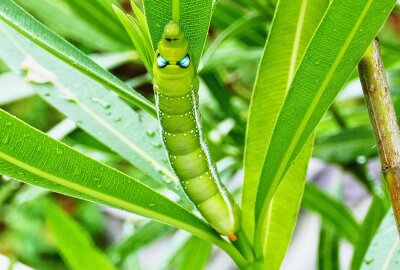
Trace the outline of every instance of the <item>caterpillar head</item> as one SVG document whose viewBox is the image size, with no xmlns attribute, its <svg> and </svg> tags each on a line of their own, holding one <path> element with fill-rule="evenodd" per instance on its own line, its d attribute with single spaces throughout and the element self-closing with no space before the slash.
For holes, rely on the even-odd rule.
<svg viewBox="0 0 400 270">
<path fill-rule="evenodd" d="M 166 69 L 170 71 L 185 69 L 190 66 L 190 58 L 188 41 L 187 41 L 181 28 L 178 24 L 173 21 L 171 21 L 165 26 L 163 35 L 161 40 L 158 45 L 157 61 L 157 65 L 159 69 Z"/>
</svg>

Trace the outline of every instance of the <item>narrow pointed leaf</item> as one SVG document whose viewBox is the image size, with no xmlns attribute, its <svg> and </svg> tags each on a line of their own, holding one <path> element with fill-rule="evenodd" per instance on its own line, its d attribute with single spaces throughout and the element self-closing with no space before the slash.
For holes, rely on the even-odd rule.
<svg viewBox="0 0 400 270">
<path fill-rule="evenodd" d="M 106 255 L 99 250 L 94 244 L 87 232 L 81 227 L 58 206 L 52 202 L 47 202 L 46 209 L 46 219 L 56 241 L 56 244 L 64 260 L 71 270 L 89 269 L 96 270 L 113 270 L 115 269 Z"/>
<path fill-rule="evenodd" d="M 360 230 L 360 226 L 354 217 L 346 206 L 336 199 L 330 196 L 321 190 L 313 184 L 310 183 L 306 185 L 303 198 L 302 206 L 307 209 L 317 213 L 321 216 L 325 223 L 332 225 L 339 234 L 354 244 L 358 239 L 359 232 Z"/>
<path fill-rule="evenodd" d="M 145 110 L 156 117 L 156 112 L 152 103 L 147 100 L 137 92 L 133 90 L 112 74 L 99 66 L 82 52 L 42 24 L 35 19 L 11 0 L 0 1 L 0 19 L 20 33 L 31 40 L 36 44 L 77 70 L 86 75 L 92 78 L 116 93 L 129 102 Z"/>
<path fill-rule="evenodd" d="M 369 0 L 357 1 L 333 0 L 324 16 L 322 21 L 314 35 L 297 70 L 286 99 L 279 114 L 264 163 L 257 195 L 256 210 L 257 230 L 259 230 L 267 212 L 268 206 L 278 185 L 293 161 L 300 151 L 322 117 L 332 103 L 334 99 L 349 77 L 368 46 L 387 18 L 395 3 L 395 0 Z"/>
<path fill-rule="evenodd" d="M 247 129 L 246 143 L 244 159 L 244 180 L 242 204 L 244 227 L 251 239 L 253 238 L 254 224 L 254 211 L 259 180 L 264 160 L 277 118 L 298 64 L 312 35 L 316 28 L 327 6 L 328 1 L 313 0 L 297 1 L 281 0 L 276 10 L 271 29 L 263 54 L 253 92 Z"/>
<path fill-rule="evenodd" d="M 368 251 L 363 261 L 363 263 L 360 269 L 363 270 L 393 270 L 399 268 L 400 258 L 400 240 L 398 234 L 397 228 L 392 210 L 390 210 L 384 219 L 379 227 L 378 231 L 368 249 Z"/>
<path fill-rule="evenodd" d="M 91 49 L 103 51 L 120 51 L 129 49 L 131 47 L 128 39 L 123 36 L 118 38 L 110 36 L 101 28 L 99 24 L 90 23 L 89 18 L 80 14 L 78 14 L 68 7 L 64 0 L 17 0 L 15 2 L 48 26 L 57 33 L 66 38 L 71 39 L 80 43 Z M 93 4 L 95 1 L 85 1 Z M 99 2 L 105 2 L 103 1 L 96 1 Z"/>
<path fill-rule="evenodd" d="M 339 257 L 339 241 L 340 239 L 334 228 L 330 225 L 322 222 L 319 236 L 318 257 L 318 270 L 340 270 Z"/>
<path fill-rule="evenodd" d="M 0 105 L 3 105 L 17 101 L 21 99 L 29 97 L 35 94 L 34 93 L 33 89 L 22 80 L 20 76 L 16 75 L 15 76 L 12 72 L 8 72 L 0 75 Z"/>
<path fill-rule="evenodd" d="M 148 32 L 149 31 L 144 28 L 148 25 L 143 25 L 136 19 L 132 17 L 127 15 L 121 10 L 118 7 L 114 6 L 114 11 L 122 24 L 125 28 L 141 59 L 148 72 L 152 75 L 152 66 L 153 50 Z"/>
<path fill-rule="evenodd" d="M 94 160 L 36 130 L 2 110 L 0 110 L 0 173 L 27 183 L 67 195 L 105 204 L 154 219 L 188 231 L 204 240 L 212 242 L 220 247 L 237 260 L 238 265 L 243 264 L 242 258 L 236 249 L 216 235 L 212 229 L 203 221 L 177 204 L 136 180 L 116 170 Z"/>
<path fill-rule="evenodd" d="M 21 76 L 18 80 L 26 79 L 30 76 L 29 72 L 35 72 L 35 68 L 45 70 L 56 77 L 55 81 L 46 84 L 30 83 L 31 88 L 35 91 L 45 100 L 77 123 L 80 127 L 141 170 L 163 185 L 169 186 L 171 190 L 176 191 L 176 178 L 167 162 L 166 154 L 162 146 L 161 140 L 156 131 L 141 120 L 141 116 L 115 95 L 98 83 L 77 71 L 33 43 L 0 20 L 0 56 L 15 73 Z M 23 70 L 23 64 L 27 65 L 28 59 L 33 66 L 24 67 L 30 71 Z"/>
<path fill-rule="evenodd" d="M 155 241 L 159 240 L 161 237 L 165 236 L 173 231 L 173 228 L 161 223 L 153 221 L 150 221 L 142 226 L 131 235 L 112 246 L 110 248 L 107 253 L 108 253 L 111 259 L 116 265 L 120 265 L 126 258 L 141 249 Z"/>
<path fill-rule="evenodd" d="M 354 251 L 351 264 L 351 270 L 358 270 L 360 269 L 369 246 L 377 231 L 379 226 L 382 222 L 389 209 L 390 205 L 386 205 L 383 201 L 383 199 L 378 197 L 374 197 L 367 213 L 361 226 L 359 234 L 362 235 L 354 245 Z"/>
<path fill-rule="evenodd" d="M 198 66 L 199 62 L 205 43 L 211 18 L 213 6 L 213 0 L 207 0 L 199 1 L 195 0 L 180 0 L 180 24 L 188 40 L 195 64 Z M 166 24 L 172 20 L 172 0 L 160 1 L 144 0 L 145 13 L 154 49 L 155 50 L 160 40 Z"/>
<path fill-rule="evenodd" d="M 264 227 L 265 234 L 263 237 L 263 251 L 264 261 L 267 262 L 269 270 L 279 270 L 289 245 L 296 223 L 304 189 L 308 164 L 312 151 L 313 140 L 310 140 L 296 159 L 294 163 L 290 168 L 284 178 L 281 184 L 278 188 L 269 207 L 268 218 Z"/>
</svg>

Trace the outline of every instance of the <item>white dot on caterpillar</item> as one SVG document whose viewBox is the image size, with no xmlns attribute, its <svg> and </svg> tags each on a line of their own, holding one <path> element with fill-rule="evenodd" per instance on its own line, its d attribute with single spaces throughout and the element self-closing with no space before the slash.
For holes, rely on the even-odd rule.
<svg viewBox="0 0 400 270">
<path fill-rule="evenodd" d="M 187 136 L 187 134 L 185 133 L 182 135 Z"/>
<path fill-rule="evenodd" d="M 200 176 L 200 179 L 203 179 L 203 176 Z"/>
</svg>

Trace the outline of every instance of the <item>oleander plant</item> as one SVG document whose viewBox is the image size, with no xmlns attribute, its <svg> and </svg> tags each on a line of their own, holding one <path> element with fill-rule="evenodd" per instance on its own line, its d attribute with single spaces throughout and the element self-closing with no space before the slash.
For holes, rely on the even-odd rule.
<svg viewBox="0 0 400 270">
<path fill-rule="evenodd" d="M 395 0 L 131 0 L 0 0 L 0 269 L 143 270 L 161 269 L 322 270 L 400 270 L 400 241 L 395 220 L 397 205 L 391 171 L 383 159 L 384 140 L 380 140 L 379 126 L 384 127 L 385 118 L 375 114 L 368 92 L 378 91 L 373 82 L 382 81 L 394 113 L 400 113 L 400 2 Z M 374 55 L 385 68 L 367 64 L 371 43 L 381 47 Z"/>
</svg>

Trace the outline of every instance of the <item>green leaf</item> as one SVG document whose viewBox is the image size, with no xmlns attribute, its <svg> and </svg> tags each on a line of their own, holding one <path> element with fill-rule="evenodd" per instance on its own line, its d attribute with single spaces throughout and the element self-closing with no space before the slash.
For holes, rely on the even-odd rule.
<svg viewBox="0 0 400 270">
<path fill-rule="evenodd" d="M 113 262 L 117 265 L 121 264 L 127 257 L 133 254 L 142 248 L 150 244 L 155 241 L 159 240 L 161 237 L 165 236 L 173 231 L 172 228 L 161 223 L 153 221 L 150 221 L 142 226 L 131 235 L 125 239 L 112 246 L 107 253 L 108 253 Z"/>
<path fill-rule="evenodd" d="M 122 35 L 117 38 L 109 35 L 109 33 L 106 33 L 99 23 L 92 23 L 88 16 L 82 16 L 69 7 L 68 1 L 62 0 L 17 0 L 16 3 L 20 5 L 53 30 L 64 37 L 78 42 L 94 50 L 107 51 L 118 51 L 130 49 L 130 44 L 128 39 Z M 87 3 L 93 3 L 91 6 L 96 8 L 95 1 L 84 1 Z M 109 7 L 111 9 L 111 4 L 108 0 Z"/>
<path fill-rule="evenodd" d="M 374 236 L 378 228 L 389 209 L 390 205 L 385 205 L 381 197 L 374 197 L 367 213 L 361 226 L 359 233 L 362 237 L 359 237 L 357 241 L 354 246 L 354 251 L 351 264 L 351 270 L 359 270 L 363 262 L 365 254 L 367 253 L 368 247 Z"/>
<path fill-rule="evenodd" d="M 145 216 L 190 232 L 195 235 L 218 246 L 230 255 L 239 266 L 243 266 L 245 262 L 243 258 L 235 248 L 217 235 L 206 223 L 196 216 L 170 200 L 138 181 L 118 171 L 87 157 L 82 154 L 36 130 L 0 109 L 0 173 L 25 182 L 67 195 L 105 204 Z"/>
<path fill-rule="evenodd" d="M 279 270 L 287 250 L 295 227 L 304 189 L 308 164 L 312 151 L 313 140 L 310 140 L 307 145 L 302 151 L 288 171 L 277 190 L 270 204 L 268 212 L 268 218 L 264 227 L 265 235 L 263 235 L 264 243 L 263 252 L 264 258 L 269 270 Z"/>
<path fill-rule="evenodd" d="M 11 0 L 5 0 L 0 2 L 0 19 L 42 48 L 82 73 L 90 77 L 116 93 L 129 102 L 145 110 L 156 117 L 156 112 L 152 103 L 147 100 L 137 92 L 133 90 L 116 77 L 98 65 L 83 53 L 35 19 Z"/>
<path fill-rule="evenodd" d="M 53 203 L 48 202 L 46 206 L 46 219 L 55 238 L 57 246 L 64 260 L 71 270 L 78 270 L 82 269 L 93 270 L 111 270 L 115 269 L 105 254 L 100 251 L 94 244 L 88 233 L 84 231 L 84 229 L 63 211 L 60 207 Z"/>
<path fill-rule="evenodd" d="M 152 66 L 154 54 L 153 48 L 151 42 L 148 28 L 143 14 L 136 6 L 132 1 L 132 7 L 135 11 L 137 19 L 125 14 L 122 10 L 121 11 L 118 7 L 114 6 L 114 11 L 125 28 L 128 33 L 130 38 L 139 54 L 142 61 L 148 72 L 152 74 L 153 69 Z"/>
<path fill-rule="evenodd" d="M 334 228 L 330 225 L 326 224 L 322 222 L 319 236 L 318 259 L 318 270 L 340 270 L 339 261 L 339 237 Z"/>
<path fill-rule="evenodd" d="M 303 199 L 302 206 L 307 209 L 315 212 L 319 214 L 324 221 L 334 227 L 337 232 L 342 236 L 348 240 L 353 244 L 357 242 L 360 229 L 360 226 L 354 217 L 351 213 L 348 208 L 339 201 L 325 193 L 313 184 L 309 183 L 305 187 Z"/>
<path fill-rule="evenodd" d="M 180 262 L 175 269 L 184 270 L 188 269 L 195 270 L 202 270 L 206 268 L 209 258 L 211 254 L 212 246 L 208 243 L 203 240 L 196 237 L 190 237 L 189 239 L 182 249 L 179 255 L 181 258 Z"/>
<path fill-rule="evenodd" d="M 345 83 L 365 51 L 387 18 L 394 5 L 395 0 L 371 0 L 355 1 L 333 0 L 323 18 L 308 47 L 303 59 L 300 63 L 290 87 L 287 97 L 280 111 L 265 159 L 258 189 L 256 205 L 256 240 L 261 233 L 262 224 L 265 218 L 270 201 L 283 176 L 308 139 L 342 87 Z"/>
<path fill-rule="evenodd" d="M 397 228 L 392 210 L 387 213 L 387 214 L 380 226 L 371 244 L 365 257 L 362 265 L 360 270 L 387 270 L 398 269 L 399 265 L 400 257 L 400 240 L 398 234 Z"/>
<path fill-rule="evenodd" d="M 239 34 L 244 33 L 250 30 L 257 25 L 259 25 L 262 18 L 261 16 L 253 14 L 249 14 L 244 16 L 233 23 L 218 35 L 217 39 L 213 41 L 204 54 L 202 60 L 202 64 L 206 70 L 208 68 L 212 69 L 213 67 L 212 65 L 208 65 L 210 57 L 213 57 L 216 51 L 221 44 L 225 41 Z M 204 68 L 200 67 L 200 71 Z"/>
<path fill-rule="evenodd" d="M 276 10 L 268 39 L 265 47 L 253 92 L 248 122 L 244 160 L 244 179 L 242 205 L 244 228 L 251 240 L 253 239 L 256 196 L 263 163 L 261 162 L 265 157 L 279 111 L 284 101 L 290 84 L 299 61 L 303 55 L 308 42 L 314 32 L 327 5 L 327 1 L 311 0 L 304 1 L 300 0 L 293 1 L 281 0 Z"/>
<path fill-rule="evenodd" d="M 11 69 L 17 74 L 23 74 L 29 69 L 25 79 L 41 68 L 56 77 L 55 81 L 45 84 L 40 84 L 33 82 L 30 85 L 42 98 L 73 120 L 84 130 L 157 181 L 157 182 L 167 186 L 176 193 L 177 181 L 176 176 L 172 173 L 168 163 L 165 151 L 162 147 L 161 139 L 154 130 L 154 126 L 148 124 L 149 121 L 143 122 L 140 115 L 132 109 L 115 95 L 96 82 L 72 68 L 36 45 L 14 30 L 0 21 L 0 56 Z M 26 65 L 32 63 L 23 70 L 23 62 Z M 183 191 L 178 189 L 184 199 Z"/>
<path fill-rule="evenodd" d="M 358 157 L 362 156 L 366 158 L 377 155 L 377 151 L 375 145 L 376 144 L 371 128 L 360 128 L 346 129 L 338 133 L 317 138 L 314 150 L 314 156 L 322 159 L 328 162 L 338 163 L 343 164 L 357 161 Z M 342 150 L 346 148 L 346 152 Z"/>
<path fill-rule="evenodd" d="M 0 89 L 7 89 L 7 91 L 0 91 L 0 105 L 8 104 L 30 96 L 34 95 L 33 89 L 24 82 L 20 76 L 15 75 L 11 72 L 0 74 Z"/>
<path fill-rule="evenodd" d="M 199 1 L 195 0 L 180 0 L 180 24 L 186 37 L 188 40 L 196 68 L 199 64 L 200 58 L 205 44 L 213 8 L 213 0 L 207 0 Z M 156 51 L 159 40 L 160 41 L 165 25 L 172 20 L 172 0 L 162 1 L 148 0 L 144 0 L 145 13 L 154 49 Z"/>
<path fill-rule="evenodd" d="M 322 216 L 319 236 L 318 259 L 318 270 L 340 270 L 339 247 L 340 236 L 336 230 L 335 226 L 332 225 L 325 221 L 325 217 Z M 329 184 L 329 192 L 332 197 L 338 200 L 343 197 L 343 174 L 340 174 L 339 177 L 334 178 Z"/>
<path fill-rule="evenodd" d="M 176 234 L 174 239 L 175 245 L 172 246 L 168 255 L 167 260 L 159 269 L 172 270 L 184 270 L 188 269 L 193 270 L 201 270 L 206 269 L 207 264 L 212 250 L 210 244 L 196 237 L 184 235 Z"/>
</svg>

